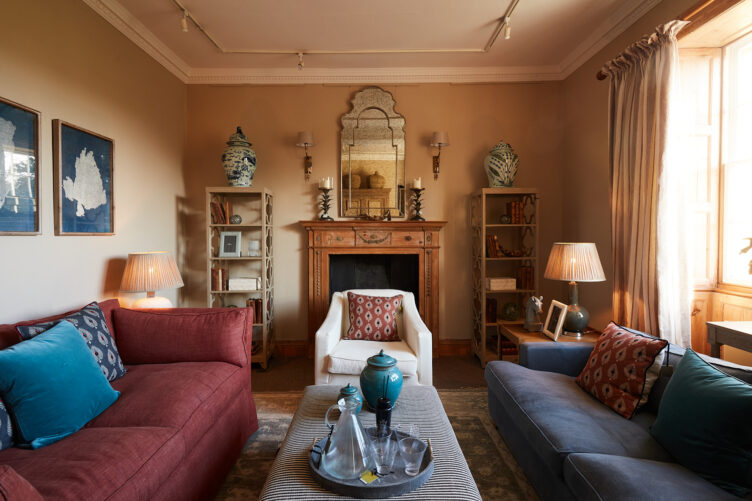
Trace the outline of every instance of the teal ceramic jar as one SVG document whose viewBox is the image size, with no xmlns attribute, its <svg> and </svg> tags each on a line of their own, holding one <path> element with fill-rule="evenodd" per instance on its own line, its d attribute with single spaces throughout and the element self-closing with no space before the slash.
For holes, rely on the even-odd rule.
<svg viewBox="0 0 752 501">
<path fill-rule="evenodd" d="M 337 400 L 338 401 L 343 398 L 347 400 L 351 400 L 357 402 L 358 405 L 355 411 L 356 414 L 358 414 L 362 411 L 363 400 L 357 388 L 349 383 L 348 382 L 347 386 L 341 388 L 338 395 Z"/>
<path fill-rule="evenodd" d="M 403 382 L 403 376 L 400 370 L 397 366 L 397 360 L 386 354 L 381 349 L 380 353 L 367 359 L 367 365 L 360 374 L 360 384 L 363 395 L 370 409 L 375 411 L 378 398 L 384 396 L 391 401 L 393 407 L 400 394 Z"/>
</svg>

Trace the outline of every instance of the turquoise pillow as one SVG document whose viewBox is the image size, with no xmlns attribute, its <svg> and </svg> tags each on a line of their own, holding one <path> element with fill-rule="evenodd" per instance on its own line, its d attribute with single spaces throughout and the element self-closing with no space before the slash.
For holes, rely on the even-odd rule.
<svg viewBox="0 0 752 501">
<path fill-rule="evenodd" d="M 687 350 L 668 383 L 660 403 L 657 418 L 649 430 L 655 438 L 679 463 L 720 487 L 742 497 L 748 494 L 752 485 L 752 398 L 752 386 L 722 372 L 704 361 L 692 349 Z"/>
<path fill-rule="evenodd" d="M 0 351 L 0 393 L 13 418 L 18 443 L 36 448 L 51 444 L 77 431 L 116 401 L 120 393 L 112 389 L 79 331 L 70 322 L 62 321 L 57 325 L 32 339 L 24 341 Z"/>
</svg>

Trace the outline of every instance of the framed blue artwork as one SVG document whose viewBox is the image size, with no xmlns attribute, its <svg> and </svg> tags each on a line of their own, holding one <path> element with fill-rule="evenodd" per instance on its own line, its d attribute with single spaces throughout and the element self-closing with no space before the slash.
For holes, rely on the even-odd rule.
<svg viewBox="0 0 752 501">
<path fill-rule="evenodd" d="M 39 178 L 38 174 L 39 154 L 39 112 L 16 103 L 0 98 L 0 235 L 34 235 L 40 233 L 39 202 Z"/>
<path fill-rule="evenodd" d="M 60 120 L 53 120 L 53 149 L 55 208 L 55 235 L 114 235 L 113 176 L 113 141 L 108 138 Z"/>
</svg>

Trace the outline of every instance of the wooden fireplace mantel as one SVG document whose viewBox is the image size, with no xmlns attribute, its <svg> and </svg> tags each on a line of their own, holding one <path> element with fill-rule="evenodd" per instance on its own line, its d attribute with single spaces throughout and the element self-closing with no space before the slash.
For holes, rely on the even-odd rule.
<svg viewBox="0 0 752 501">
<path fill-rule="evenodd" d="M 435 357 L 437 353 L 439 334 L 439 233 L 446 221 L 364 221 L 354 220 L 322 221 L 299 221 L 308 233 L 308 331 L 309 351 L 313 350 L 315 343 L 315 333 L 324 320 L 329 307 L 329 255 L 334 254 L 416 254 L 419 259 L 419 288 L 418 309 L 424 322 L 433 335 L 432 349 Z"/>
</svg>

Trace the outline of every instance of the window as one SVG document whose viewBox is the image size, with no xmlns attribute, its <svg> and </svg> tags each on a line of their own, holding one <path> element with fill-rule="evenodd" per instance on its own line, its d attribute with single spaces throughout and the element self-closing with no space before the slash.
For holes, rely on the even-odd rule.
<svg viewBox="0 0 752 501">
<path fill-rule="evenodd" d="M 686 138 L 683 159 L 688 168 L 688 181 L 694 209 L 693 266 L 696 288 L 713 288 L 726 286 L 752 288 L 752 33 L 720 48 L 682 49 L 680 53 L 683 122 Z"/>
</svg>

